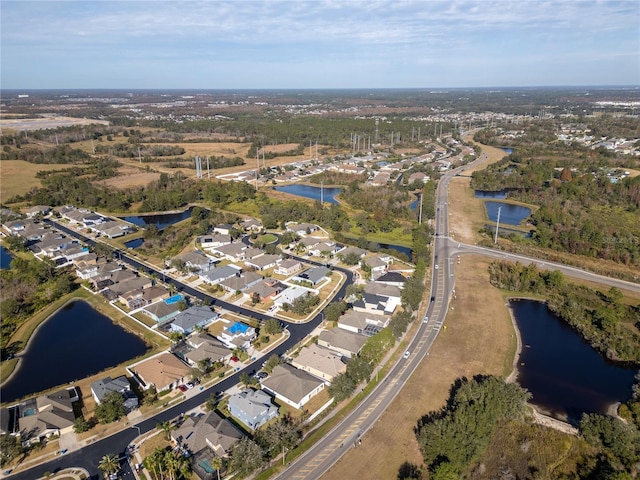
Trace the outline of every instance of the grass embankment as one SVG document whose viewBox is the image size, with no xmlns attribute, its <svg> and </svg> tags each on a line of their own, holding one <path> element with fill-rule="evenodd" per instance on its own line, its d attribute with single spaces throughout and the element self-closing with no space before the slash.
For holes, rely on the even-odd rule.
<svg viewBox="0 0 640 480">
<path fill-rule="evenodd" d="M 362 439 L 362 448 L 351 449 L 323 478 L 330 479 L 358 478 L 379 479 L 395 478 L 402 463 L 408 461 L 418 465 L 422 464 L 422 459 L 413 430 L 419 418 L 428 412 L 442 408 L 448 397 L 451 386 L 456 379 L 463 376 L 469 377 L 478 374 L 508 375 L 512 368 L 512 362 L 516 349 L 516 340 L 512 322 L 504 304 L 503 293 L 489 285 L 487 269 L 489 264 L 483 257 L 464 257 L 456 277 L 456 298 L 452 301 L 446 324 L 447 328 L 441 332 L 430 353 L 416 370 L 391 406 L 374 426 Z"/>
<path fill-rule="evenodd" d="M 97 311 L 105 315 L 124 328 L 142 338 L 151 348 L 145 355 L 149 355 L 158 351 L 168 348 L 170 342 L 142 327 L 132 319 L 110 305 L 101 297 L 90 292 L 83 288 L 78 289 L 54 302 L 46 308 L 37 313 L 21 325 L 12 336 L 10 343 L 21 342 L 23 346 L 28 346 L 28 341 L 40 325 L 68 302 L 76 300 L 82 300 L 87 302 Z M 75 384 L 87 383 L 86 388 L 82 390 L 83 394 L 90 393 L 89 384 L 98 377 L 102 378 L 111 371 L 124 373 L 124 366 L 119 366 L 89 378 Z M 18 359 L 14 358 L 9 362 L 2 362 L 1 377 L 2 382 L 8 379 L 15 369 Z M 126 362 L 131 364 L 133 360 Z"/>
</svg>

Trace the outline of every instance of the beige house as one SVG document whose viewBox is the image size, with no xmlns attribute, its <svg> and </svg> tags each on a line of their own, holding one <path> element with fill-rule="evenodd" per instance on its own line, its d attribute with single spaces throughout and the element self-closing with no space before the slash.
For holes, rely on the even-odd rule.
<svg viewBox="0 0 640 480">
<path fill-rule="evenodd" d="M 59 435 L 72 432 L 75 419 L 73 408 L 73 403 L 79 400 L 78 390 L 74 387 L 69 389 L 60 390 L 28 401 L 20 405 L 20 413 L 30 412 L 30 414 L 19 418 L 19 432 L 22 443 L 28 445 L 40 442 L 53 435 Z"/>
<path fill-rule="evenodd" d="M 145 390 L 154 384 L 157 392 L 174 388 L 183 383 L 189 374 L 189 367 L 175 356 L 166 352 L 148 359 L 138 364 L 128 368 L 132 374 L 135 374 L 135 378 L 139 378 L 143 382 L 142 387 Z"/>
<path fill-rule="evenodd" d="M 325 382 L 304 371 L 298 369 L 288 364 L 281 364 L 274 368 L 271 375 L 262 381 L 262 385 L 263 389 L 273 394 L 280 400 L 297 409 L 301 409 L 314 396 L 324 389 Z"/>
<path fill-rule="evenodd" d="M 346 364 L 342 360 L 342 355 L 317 345 L 313 344 L 308 347 L 302 348 L 297 357 L 292 360 L 291 364 L 298 369 L 303 370 L 329 383 L 338 375 L 346 372 Z"/>
</svg>

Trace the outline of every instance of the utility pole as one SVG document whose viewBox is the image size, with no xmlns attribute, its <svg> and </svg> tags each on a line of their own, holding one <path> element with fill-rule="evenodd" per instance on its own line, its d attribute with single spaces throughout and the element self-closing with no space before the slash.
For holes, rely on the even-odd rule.
<svg viewBox="0 0 640 480">
<path fill-rule="evenodd" d="M 496 230 L 495 235 L 494 244 L 497 244 L 497 242 L 499 226 L 500 219 L 501 207 L 500 208 L 499 206 L 498 211 L 496 226 Z"/>
<path fill-rule="evenodd" d="M 420 196 L 420 200 L 419 217 L 419 224 L 423 223 L 422 222 L 423 201 L 423 193 L 421 193 Z"/>
</svg>

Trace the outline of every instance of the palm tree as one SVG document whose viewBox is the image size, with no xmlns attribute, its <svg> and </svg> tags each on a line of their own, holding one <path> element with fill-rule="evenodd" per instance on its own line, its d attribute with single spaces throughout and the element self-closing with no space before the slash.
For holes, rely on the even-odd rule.
<svg viewBox="0 0 640 480">
<path fill-rule="evenodd" d="M 106 479 L 112 474 L 117 473 L 120 469 L 120 465 L 119 460 L 117 455 L 113 454 L 109 454 L 102 457 L 98 465 L 98 467 L 103 473 Z"/>
<path fill-rule="evenodd" d="M 167 440 L 171 440 L 170 432 L 176 429 L 176 427 L 173 423 L 169 421 L 165 421 L 157 424 L 156 427 L 158 429 L 165 432 L 167 435 Z"/>
<path fill-rule="evenodd" d="M 217 457 L 212 458 L 210 462 L 211 467 L 215 469 L 217 473 L 218 480 L 220 480 L 220 469 L 222 468 L 223 464 L 222 460 L 221 458 L 216 456 Z"/>
</svg>

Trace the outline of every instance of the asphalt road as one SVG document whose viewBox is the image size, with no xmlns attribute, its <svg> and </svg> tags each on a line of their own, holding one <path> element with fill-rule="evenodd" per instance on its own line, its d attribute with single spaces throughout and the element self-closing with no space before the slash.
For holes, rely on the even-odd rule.
<svg viewBox="0 0 640 480">
<path fill-rule="evenodd" d="M 87 469 L 94 479 L 100 478 L 97 466 L 103 456 L 109 454 L 117 454 L 123 459 L 121 475 L 124 479 L 133 478 L 128 462 L 124 461 L 126 448 L 137 436 L 155 429 L 158 423 L 174 419 L 184 412 L 191 410 L 204 403 L 213 392 L 224 391 L 239 383 L 240 374 L 245 370 L 258 370 L 261 365 L 256 362 L 220 382 L 205 389 L 187 400 L 133 426 L 80 449 L 60 456 L 52 460 L 24 471 L 11 474 L 10 478 L 30 480 L 42 477 L 46 472 L 54 472 L 64 468 L 79 467 Z M 287 340 L 269 352 L 269 355 L 282 355 L 309 334 L 320 324 L 324 317 L 323 313 L 319 313 L 306 323 L 287 323 L 287 328 L 290 334 Z M 181 291 L 198 298 L 210 301 L 218 307 L 258 319 L 263 320 L 271 317 L 216 299 L 173 278 L 166 277 L 167 282 L 171 282 Z M 128 256 L 125 252 L 119 251 L 120 259 L 135 268 L 139 268 L 147 272 L 162 275 L 161 271 Z M 350 270 L 334 267 L 334 269 L 346 275 L 346 279 L 333 298 L 338 301 L 344 297 L 347 286 L 353 282 L 353 275 Z M 64 226 L 50 220 L 46 222 L 91 246 L 95 245 L 95 241 Z M 304 262 L 316 265 L 321 264 L 300 258 Z"/>
<path fill-rule="evenodd" d="M 412 373 L 430 349 L 445 320 L 451 294 L 455 287 L 454 269 L 456 255 L 474 253 L 501 259 L 517 260 L 523 263 L 534 263 L 541 268 L 558 269 L 566 275 L 635 291 L 640 291 L 640 285 L 591 273 L 577 268 L 471 245 L 455 242 L 448 237 L 448 185 L 452 178 L 465 170 L 464 166 L 448 172 L 440 179 L 436 196 L 436 213 L 431 294 L 428 309 L 417 332 L 408 347 L 409 358 L 400 358 L 383 381 L 362 401 L 360 405 L 329 433 L 287 467 L 277 478 L 286 479 L 318 479 L 350 448 L 357 448 L 357 441 L 375 422 L 398 394 Z M 97 464 L 104 454 L 123 453 L 126 447 L 138 434 L 137 430 L 131 429 L 120 432 L 101 441 L 29 470 L 10 476 L 17 479 L 33 479 L 62 468 L 76 466 L 85 467 L 97 479 Z M 154 429 L 157 423 L 175 418 L 181 413 L 196 407 L 206 401 L 212 391 L 225 390 L 238 383 L 240 371 L 233 376 L 178 405 L 138 424 L 141 434 Z M 172 278 L 166 278 L 167 282 L 173 283 L 179 290 L 198 298 L 211 300 L 216 306 L 262 320 L 270 317 L 247 309 L 215 299 Z M 318 314 L 310 322 L 303 324 L 290 323 L 288 328 L 291 334 L 288 340 L 272 352 L 281 355 L 312 331 L 322 321 L 322 314 Z M 127 256 L 125 252 L 117 251 L 123 261 L 146 272 L 162 275 L 161 271 Z M 335 300 L 343 298 L 347 285 L 353 282 L 352 274 L 349 270 L 336 268 L 347 275 L 347 280 L 337 293 Z M 90 245 L 96 244 L 93 240 L 65 227 L 55 224 L 58 228 Z M 131 474 L 126 461 L 121 473 L 125 479 Z M 483 156 L 474 163 L 484 162 Z M 320 264 L 301 259 L 308 263 Z"/>
<path fill-rule="evenodd" d="M 429 351 L 445 320 L 450 299 L 455 287 L 454 269 L 457 262 L 457 255 L 465 253 L 475 253 L 500 259 L 517 260 L 523 263 L 536 263 L 540 268 L 557 269 L 574 278 L 580 278 L 635 291 L 640 291 L 640 285 L 598 275 L 576 268 L 481 247 L 454 242 L 448 236 L 449 231 L 448 218 L 448 185 L 452 178 L 464 171 L 468 167 L 462 166 L 448 172 L 440 179 L 436 195 L 436 214 L 432 274 L 432 284 L 429 305 L 425 316 L 408 349 L 410 355 L 408 359 L 401 357 L 390 371 L 385 380 L 378 385 L 350 414 L 312 447 L 294 461 L 276 478 L 286 480 L 304 480 L 319 479 L 351 448 L 358 448 L 358 440 L 378 419 L 399 393 L 412 373 Z M 483 155 L 474 164 L 482 163 L 487 158 Z"/>
</svg>

